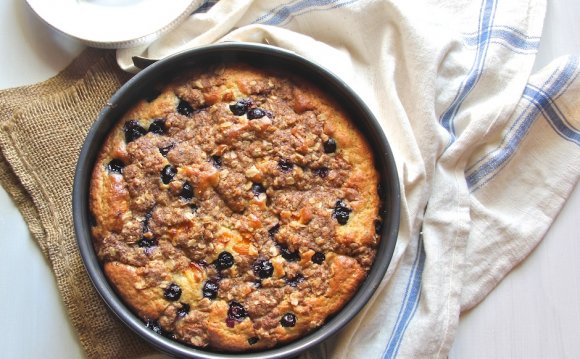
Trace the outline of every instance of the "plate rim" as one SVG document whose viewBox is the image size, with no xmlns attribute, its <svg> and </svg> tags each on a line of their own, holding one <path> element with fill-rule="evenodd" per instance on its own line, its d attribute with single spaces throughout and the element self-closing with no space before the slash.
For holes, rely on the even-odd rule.
<svg viewBox="0 0 580 359">
<path fill-rule="evenodd" d="M 202 6 L 204 2 L 203 0 L 193 0 L 189 1 L 182 11 L 173 20 L 159 28 L 143 31 L 143 34 L 132 38 L 121 38 L 113 40 L 99 39 L 97 30 L 96 32 L 97 36 L 93 37 L 89 37 L 82 34 L 63 29 L 60 25 L 50 21 L 46 18 L 46 14 L 39 9 L 38 4 L 44 2 L 44 0 L 26 0 L 26 3 L 32 12 L 46 24 L 51 28 L 55 30 L 59 33 L 63 34 L 79 41 L 91 47 L 110 49 L 114 49 L 134 47 L 153 41 L 182 23 L 196 10 Z"/>
</svg>

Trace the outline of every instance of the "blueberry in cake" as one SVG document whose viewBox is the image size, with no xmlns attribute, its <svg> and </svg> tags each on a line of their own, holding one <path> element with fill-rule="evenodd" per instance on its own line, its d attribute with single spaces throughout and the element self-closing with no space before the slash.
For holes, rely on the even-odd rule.
<svg viewBox="0 0 580 359">
<path fill-rule="evenodd" d="M 259 69 L 244 64 L 225 63 L 180 75 L 134 105 L 116 124 L 101 148 L 93 171 L 90 190 L 90 211 L 95 220 L 91 229 L 95 249 L 108 279 L 125 303 L 155 332 L 191 346 L 221 351 L 237 352 L 270 348 L 299 338 L 319 327 L 354 295 L 373 263 L 379 239 L 377 230 L 380 226 L 378 186 L 379 180 L 370 147 L 339 104 L 306 79 L 277 70 Z"/>
</svg>

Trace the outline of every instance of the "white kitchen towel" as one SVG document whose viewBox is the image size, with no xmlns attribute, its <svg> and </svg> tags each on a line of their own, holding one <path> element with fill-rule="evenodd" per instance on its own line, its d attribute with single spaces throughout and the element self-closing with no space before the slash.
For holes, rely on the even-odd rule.
<svg viewBox="0 0 580 359">
<path fill-rule="evenodd" d="M 540 241 L 578 181 L 580 174 L 580 100 L 579 57 L 561 57 L 535 75 L 531 73 L 541 36 L 546 4 L 543 0 L 282 0 L 220 0 L 208 12 L 194 14 L 181 27 L 145 47 L 117 51 L 118 64 L 128 71 L 134 71 L 132 56 L 159 59 L 185 49 L 221 41 L 245 41 L 266 43 L 291 50 L 327 68 L 343 79 L 358 92 L 380 121 L 395 154 L 402 192 L 400 233 L 391 265 L 379 289 L 360 314 L 336 337 L 304 355 L 316 358 L 445 358 L 450 350 L 461 312 L 478 304 L 516 264 L 523 260 Z"/>
</svg>

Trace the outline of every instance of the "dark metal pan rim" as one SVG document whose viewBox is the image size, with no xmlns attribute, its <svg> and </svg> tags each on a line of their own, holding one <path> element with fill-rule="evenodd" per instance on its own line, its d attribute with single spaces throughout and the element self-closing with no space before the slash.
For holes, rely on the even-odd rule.
<svg viewBox="0 0 580 359">
<path fill-rule="evenodd" d="M 183 52 L 152 64 L 123 85 L 111 98 L 100 114 L 88 133 L 80 153 L 75 173 L 72 202 L 74 227 L 78 246 L 86 270 L 93 285 L 108 307 L 120 320 L 141 337 L 156 348 L 171 355 L 186 358 L 223 359 L 228 358 L 285 358 L 298 355 L 304 351 L 322 342 L 340 330 L 360 311 L 375 292 L 387 271 L 395 246 L 398 232 L 400 211 L 400 191 L 395 161 L 388 142 L 376 118 L 355 92 L 339 78 L 327 70 L 292 52 L 268 45 L 232 42 L 202 47 Z M 161 336 L 146 328 L 141 320 L 128 309 L 109 284 L 98 261 L 91 242 L 88 204 L 89 182 L 96 156 L 106 136 L 116 121 L 143 93 L 144 89 L 164 79 L 169 75 L 198 64 L 214 62 L 221 60 L 231 60 L 272 65 L 305 75 L 337 98 L 357 121 L 357 125 L 366 137 L 374 152 L 376 164 L 381 176 L 381 184 L 385 194 L 383 198 L 383 227 L 375 261 L 367 277 L 351 300 L 321 327 L 302 338 L 272 349 L 247 353 L 223 353 L 189 347 Z"/>
</svg>

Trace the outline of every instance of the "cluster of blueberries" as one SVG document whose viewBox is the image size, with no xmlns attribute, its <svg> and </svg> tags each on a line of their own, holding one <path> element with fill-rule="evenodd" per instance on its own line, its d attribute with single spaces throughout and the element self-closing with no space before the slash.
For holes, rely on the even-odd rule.
<svg viewBox="0 0 580 359">
<path fill-rule="evenodd" d="M 133 141 L 149 132 L 162 135 L 167 131 L 164 119 L 157 119 L 152 121 L 147 131 L 135 120 L 127 121 L 123 127 L 126 143 Z M 265 116 L 274 117 L 271 112 L 258 107 L 253 107 L 253 102 L 250 98 L 239 100 L 228 108 L 236 116 L 246 115 L 249 120 L 259 119 Z M 260 259 L 253 264 L 253 270 L 258 279 L 256 283 L 257 288 L 261 286 L 261 279 L 266 279 L 273 275 L 274 268 L 270 260 Z M 249 315 L 241 303 L 234 301 L 230 301 L 226 324 L 231 327 Z M 346 224 L 352 211 L 343 200 L 338 200 L 335 205 L 332 216 L 341 226 Z M 204 283 L 202 290 L 203 296 L 210 299 L 217 298 L 219 287 L 219 279 L 211 278 Z M 224 250 L 213 263 L 218 271 L 232 267 L 234 263 L 234 255 Z M 182 291 L 178 284 L 172 283 L 164 289 L 164 297 L 170 301 L 179 301 Z M 166 165 L 161 172 L 161 181 L 165 184 L 169 184 L 177 174 L 177 167 L 170 165 Z M 290 251 L 286 245 L 277 243 L 283 258 L 291 262 L 300 260 L 300 255 L 298 251 Z M 146 326 L 157 333 L 173 339 L 174 335 L 163 330 L 155 320 L 146 320 Z M 281 317 L 280 324 L 284 327 L 292 327 L 296 325 L 296 315 L 288 311 Z M 195 111 L 187 101 L 181 100 L 177 107 L 177 112 L 185 116 L 191 116 Z M 122 174 L 125 165 L 120 159 L 114 159 L 107 164 L 110 172 Z M 192 184 L 186 181 L 179 195 L 186 200 L 192 199 L 194 195 Z M 323 149 L 325 153 L 334 153 L 337 149 L 337 143 L 332 137 L 323 143 Z M 286 159 L 279 159 L 278 166 L 282 172 L 289 172 L 293 170 L 294 164 Z M 292 278 L 286 278 L 286 283 L 294 288 L 304 281 L 304 275 L 298 274 Z M 157 239 L 144 237 L 138 242 L 138 246 L 147 248 L 157 245 Z M 326 166 L 312 170 L 314 174 L 324 179 L 330 171 Z M 267 192 L 262 184 L 254 183 L 251 189 L 255 196 Z M 323 252 L 316 252 L 312 257 L 312 261 L 317 264 L 322 264 L 326 258 Z M 184 316 L 190 311 L 190 306 L 182 302 L 177 316 Z M 221 157 L 215 155 L 210 158 L 211 163 L 218 169 L 222 166 Z M 268 230 L 273 239 L 281 226 L 277 224 Z M 173 144 L 158 150 L 164 157 L 172 149 Z M 149 212 L 144 221 L 144 232 L 148 232 L 148 222 L 151 216 Z M 260 338 L 252 337 L 247 340 L 250 345 L 256 344 Z"/>
</svg>

